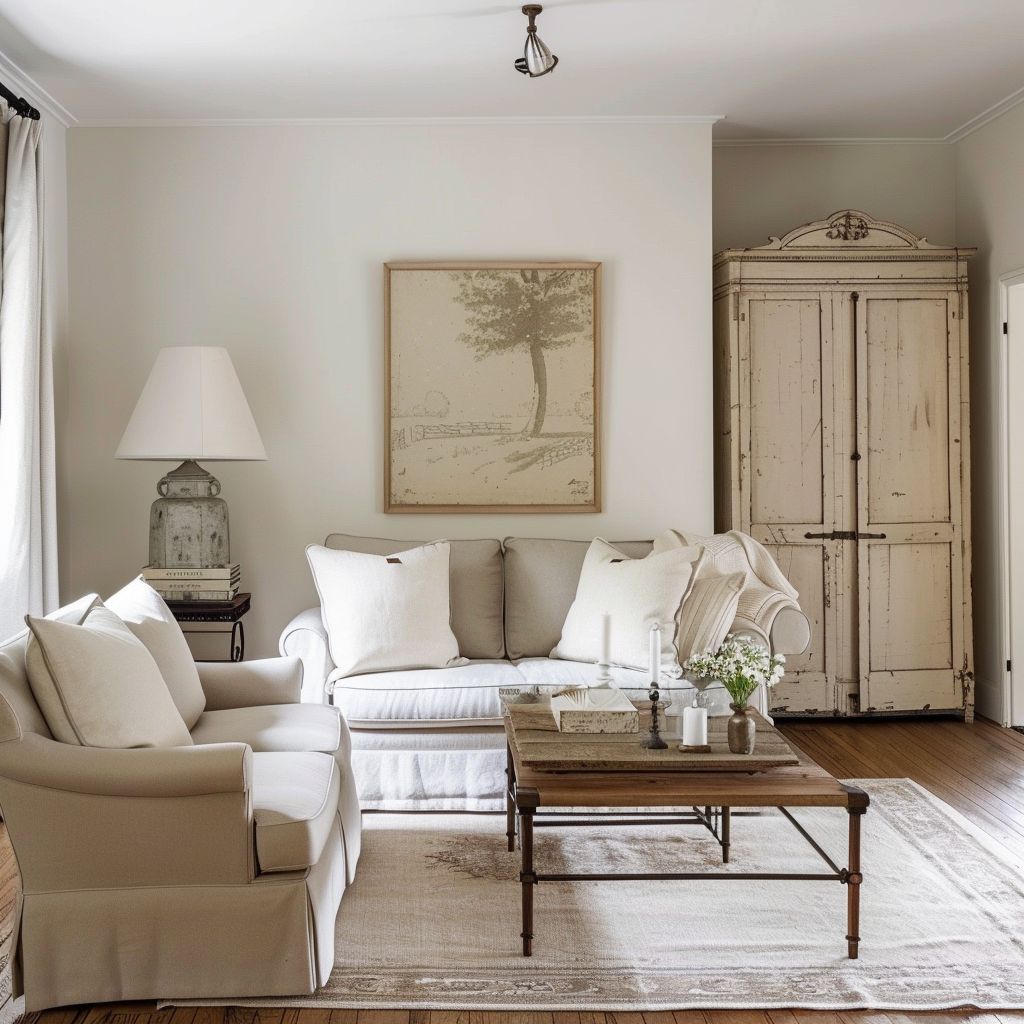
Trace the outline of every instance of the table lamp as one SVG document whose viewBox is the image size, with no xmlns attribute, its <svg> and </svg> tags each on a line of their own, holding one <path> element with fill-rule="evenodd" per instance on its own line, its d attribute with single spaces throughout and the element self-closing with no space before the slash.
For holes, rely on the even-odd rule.
<svg viewBox="0 0 1024 1024">
<path fill-rule="evenodd" d="M 250 409 L 227 350 L 221 347 L 184 346 L 161 349 L 115 453 L 118 459 L 183 461 L 157 483 L 158 498 L 150 508 L 149 565 L 164 567 L 212 567 L 230 565 L 229 519 L 226 501 L 218 497 L 222 485 L 196 461 L 266 460 L 266 453 Z"/>
</svg>

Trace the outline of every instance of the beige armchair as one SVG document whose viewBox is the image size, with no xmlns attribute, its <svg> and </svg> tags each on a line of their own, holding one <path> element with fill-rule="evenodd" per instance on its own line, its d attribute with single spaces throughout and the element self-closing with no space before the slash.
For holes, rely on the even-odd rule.
<svg viewBox="0 0 1024 1024">
<path fill-rule="evenodd" d="M 26 633 L 0 644 L 0 804 L 21 873 L 23 892 L 17 911 L 13 971 L 15 996 L 24 993 L 28 1012 L 58 1005 L 132 999 L 268 996 L 310 993 L 325 982 L 333 965 L 335 919 L 345 888 L 354 873 L 360 845 L 360 810 L 349 766 L 350 743 L 347 725 L 335 708 L 298 704 L 302 664 L 290 658 L 200 666 L 207 706 L 192 730 L 195 747 L 118 750 L 69 745 L 54 741 L 30 690 L 24 664 Z M 78 603 L 54 614 L 66 621 L 80 621 L 82 610 Z"/>
</svg>

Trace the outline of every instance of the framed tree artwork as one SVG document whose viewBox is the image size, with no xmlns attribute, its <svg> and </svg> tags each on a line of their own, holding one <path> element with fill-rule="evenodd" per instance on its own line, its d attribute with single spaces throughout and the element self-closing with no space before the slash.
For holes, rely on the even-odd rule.
<svg viewBox="0 0 1024 1024">
<path fill-rule="evenodd" d="M 600 420 L 600 263 L 592 262 L 385 263 L 385 511 L 396 513 L 597 512 L 601 507 Z"/>
</svg>

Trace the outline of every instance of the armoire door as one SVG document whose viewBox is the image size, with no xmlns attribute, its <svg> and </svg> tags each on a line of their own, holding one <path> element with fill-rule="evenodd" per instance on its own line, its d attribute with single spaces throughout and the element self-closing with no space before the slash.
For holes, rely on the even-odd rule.
<svg viewBox="0 0 1024 1024">
<path fill-rule="evenodd" d="M 787 659 L 785 680 L 771 693 L 772 711 L 834 713 L 837 693 L 832 675 L 837 658 L 838 628 L 837 574 L 842 575 L 840 544 L 828 537 L 837 528 L 834 442 L 833 319 L 837 314 L 831 293 L 796 292 L 746 292 L 740 297 L 736 313 L 739 324 L 739 359 L 748 366 L 741 378 L 749 392 L 740 399 L 740 527 L 766 546 L 800 594 L 800 604 L 811 623 L 811 642 L 805 654 Z"/>
<path fill-rule="evenodd" d="M 962 676 L 964 657 L 962 540 L 960 533 L 961 483 L 959 297 L 956 292 L 907 297 L 905 292 L 868 291 L 855 302 L 858 467 L 856 480 L 858 514 L 860 711 L 869 712 L 962 709 Z"/>
</svg>

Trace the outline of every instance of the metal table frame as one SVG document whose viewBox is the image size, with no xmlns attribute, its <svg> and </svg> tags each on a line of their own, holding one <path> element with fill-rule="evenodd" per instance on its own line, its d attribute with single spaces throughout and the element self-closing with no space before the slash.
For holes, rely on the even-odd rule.
<svg viewBox="0 0 1024 1024">
<path fill-rule="evenodd" d="M 864 878 L 861 869 L 861 820 L 868 806 L 868 796 L 862 791 L 848 786 L 848 866 L 841 869 L 785 806 L 776 807 L 830 869 L 826 872 L 718 872 L 550 873 L 537 871 L 534 862 L 534 829 L 542 827 L 559 827 L 675 824 L 703 826 L 721 846 L 723 864 L 730 863 L 731 819 L 735 816 L 756 816 L 758 812 L 737 812 L 730 806 L 694 808 L 687 812 L 623 811 L 608 812 L 540 811 L 540 796 L 535 788 L 518 786 L 511 748 L 507 746 L 506 833 L 509 852 L 513 852 L 518 834 L 522 860 L 521 872 L 523 956 L 532 956 L 534 932 L 534 887 L 541 882 L 636 880 L 761 880 L 837 881 L 847 886 L 847 950 L 849 959 L 857 959 L 859 950 L 860 888 Z"/>
</svg>

